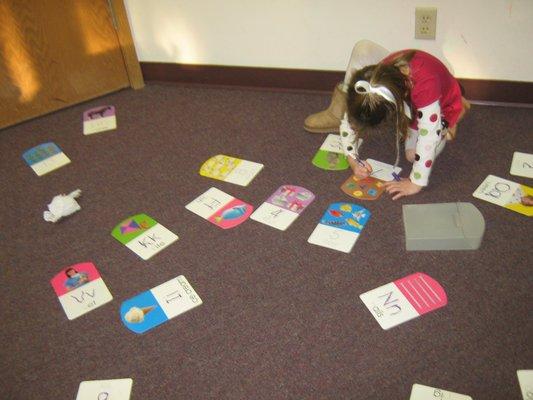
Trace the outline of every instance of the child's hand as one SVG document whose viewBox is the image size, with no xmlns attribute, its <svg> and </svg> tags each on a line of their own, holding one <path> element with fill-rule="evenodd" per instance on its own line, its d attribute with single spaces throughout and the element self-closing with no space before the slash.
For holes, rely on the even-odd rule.
<svg viewBox="0 0 533 400">
<path fill-rule="evenodd" d="M 408 179 L 402 178 L 401 182 L 395 181 L 387 182 L 384 184 L 386 192 L 393 195 L 393 200 L 396 200 L 402 197 L 415 194 L 422 190 L 422 186 L 417 185 L 413 183 Z"/>
<path fill-rule="evenodd" d="M 415 149 L 407 149 L 405 151 L 405 155 L 408 162 L 414 163 L 415 159 L 416 153 Z"/>
<path fill-rule="evenodd" d="M 359 179 L 363 179 L 369 177 L 373 170 L 369 163 L 366 161 L 362 161 L 363 165 L 364 163 L 364 168 L 358 161 L 351 157 L 347 157 L 349 164 L 353 171 L 355 177 Z"/>
</svg>

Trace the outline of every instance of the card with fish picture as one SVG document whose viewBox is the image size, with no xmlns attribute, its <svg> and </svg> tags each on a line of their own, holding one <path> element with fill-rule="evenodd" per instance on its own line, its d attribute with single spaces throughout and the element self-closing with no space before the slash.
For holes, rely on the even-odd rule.
<svg viewBox="0 0 533 400">
<path fill-rule="evenodd" d="M 511 165 L 510 174 L 523 177 L 529 178 L 533 178 L 533 154 L 518 152 L 514 152 Z"/>
<path fill-rule="evenodd" d="M 130 377 L 125 379 L 95 380 L 81 382 L 78 389 L 76 400 L 128 400 L 130 399 L 133 381 Z"/>
<path fill-rule="evenodd" d="M 127 218 L 114 227 L 111 234 L 114 238 L 123 244 L 144 260 L 147 260 L 180 238 L 175 234 L 146 214 L 141 213 Z"/>
<path fill-rule="evenodd" d="M 523 400 L 533 400 L 533 370 L 517 370 L 517 375 L 521 392 L 522 394 Z"/>
<path fill-rule="evenodd" d="M 200 175 L 210 178 L 219 180 L 243 186 L 247 186 L 263 168 L 263 164 L 258 163 L 245 160 L 220 154 L 212 157 L 203 163 L 199 171 Z"/>
<path fill-rule="evenodd" d="M 287 229 L 314 199 L 315 195 L 308 189 L 294 185 L 282 185 L 262 204 L 251 214 L 250 218 L 254 220 L 283 231 Z"/>
<path fill-rule="evenodd" d="M 359 295 L 362 301 L 383 329 L 386 330 L 430 312 L 445 306 L 447 303 L 447 296 L 445 291 L 441 285 L 434 279 L 423 273 L 418 272 Z"/>
<path fill-rule="evenodd" d="M 395 180 L 394 174 L 395 175 L 399 176 L 402 170 L 400 167 L 396 167 L 393 165 L 389 164 L 379 161 L 371 159 L 365 160 L 369 163 L 372 169 L 370 176 L 376 179 L 386 182 Z"/>
<path fill-rule="evenodd" d="M 340 135 L 336 134 L 328 134 L 328 135 L 318 151 L 312 160 L 313 165 L 325 170 L 344 170 L 349 168 L 349 164 L 347 158 L 344 153 L 341 142 Z M 359 147 L 361 144 L 363 139 L 359 139 Z"/>
<path fill-rule="evenodd" d="M 419 384 L 414 384 L 412 388 L 411 394 L 409 400 L 429 400 L 433 399 L 438 400 L 472 400 L 471 396 L 456 393 L 441 389 L 431 387 Z"/>
<path fill-rule="evenodd" d="M 476 190 L 473 194 L 474 197 L 500 206 L 527 216 L 533 216 L 533 206 L 524 204 L 525 200 L 533 201 L 533 188 L 511 181 L 491 175 L 489 175 Z"/>
<path fill-rule="evenodd" d="M 69 266 L 63 269 L 52 278 L 50 282 L 68 319 L 72 320 L 93 310 L 111 301 L 113 298 L 105 283 L 99 273 L 94 264 L 90 262 L 85 262 Z"/>
<path fill-rule="evenodd" d="M 341 189 L 346 194 L 359 200 L 375 200 L 379 198 L 385 189 L 384 182 L 373 177 L 362 178 L 360 179 L 352 175 L 342 184 Z"/>
<path fill-rule="evenodd" d="M 111 105 L 105 105 L 86 110 L 83 114 L 83 131 L 84 135 L 90 135 L 96 133 L 117 129 L 116 114 L 115 107 Z"/>
<path fill-rule="evenodd" d="M 120 314 L 122 322 L 128 329 L 138 334 L 144 333 L 164 323 L 173 318 L 202 304 L 202 300 L 198 295 L 185 277 L 181 275 L 153 288 L 123 302 L 120 308 Z"/>
<path fill-rule="evenodd" d="M 22 156 L 25 161 L 39 177 L 46 174 L 70 163 L 71 161 L 55 143 L 51 142 L 47 142 L 36 146 L 24 152 Z"/>
<path fill-rule="evenodd" d="M 213 224 L 223 229 L 229 229 L 237 226 L 244 222 L 251 215 L 253 210 L 253 206 L 238 199 L 216 188 L 212 187 L 184 207 L 190 211 L 209 221 Z"/>
<path fill-rule="evenodd" d="M 368 221 L 371 215 L 370 211 L 358 205 L 344 202 L 337 202 L 330 205 L 326 211 L 318 224 L 308 239 L 309 243 L 348 253 L 351 251 L 361 232 Z"/>
</svg>

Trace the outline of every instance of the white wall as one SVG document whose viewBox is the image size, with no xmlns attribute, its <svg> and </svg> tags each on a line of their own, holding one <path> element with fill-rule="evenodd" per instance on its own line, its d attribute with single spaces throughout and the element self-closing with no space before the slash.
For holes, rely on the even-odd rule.
<svg viewBox="0 0 533 400">
<path fill-rule="evenodd" d="M 363 38 L 370 39 L 392 50 L 411 48 L 423 49 L 447 61 L 453 66 L 456 76 L 462 78 L 533 81 L 533 0 L 282 0 L 125 0 L 139 60 L 157 62 L 330 70 L 345 70 L 353 42 Z M 437 25 L 437 40 L 414 40 L 414 12 L 416 6 L 434 6 L 438 8 Z"/>
</svg>

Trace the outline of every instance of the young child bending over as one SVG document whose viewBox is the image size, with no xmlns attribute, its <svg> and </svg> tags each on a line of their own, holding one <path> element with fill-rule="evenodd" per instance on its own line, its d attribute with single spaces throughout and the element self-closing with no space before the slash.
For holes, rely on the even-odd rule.
<svg viewBox="0 0 533 400">
<path fill-rule="evenodd" d="M 436 158 L 444 148 L 447 140 L 455 138 L 458 122 L 470 107 L 469 103 L 463 98 L 460 86 L 444 64 L 432 55 L 418 50 L 403 50 L 388 55 L 385 49 L 369 41 L 361 41 L 354 47 L 344 83 L 337 88 L 329 110 L 307 117 L 304 128 L 313 132 L 326 132 L 337 126 L 340 131 L 342 146 L 356 177 L 361 178 L 368 177 L 372 172 L 372 168 L 366 161 L 360 160 L 356 144 L 358 135 L 365 127 L 377 125 L 388 115 L 392 114 L 396 127 L 397 152 L 395 166 L 399 161 L 399 142 L 404 139 L 406 159 L 414 164 L 408 178 L 385 183 L 387 192 L 393 195 L 394 200 L 404 196 L 416 194 L 426 186 Z M 343 109 L 342 120 L 335 121 Z"/>
</svg>

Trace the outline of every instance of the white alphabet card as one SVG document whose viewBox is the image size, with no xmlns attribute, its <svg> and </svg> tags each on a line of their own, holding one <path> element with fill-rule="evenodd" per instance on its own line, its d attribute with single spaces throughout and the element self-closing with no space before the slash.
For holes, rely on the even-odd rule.
<svg viewBox="0 0 533 400">
<path fill-rule="evenodd" d="M 514 152 L 510 172 L 510 174 L 523 177 L 533 178 L 533 154 L 517 152 Z"/>
<path fill-rule="evenodd" d="M 253 210 L 253 206 L 238 199 L 216 188 L 212 187 L 188 204 L 185 208 L 194 213 L 207 220 L 213 224 L 223 229 L 229 229 L 241 224 L 250 216 Z"/>
<path fill-rule="evenodd" d="M 83 131 L 84 135 L 88 135 L 92 134 L 116 129 L 117 127 L 115 107 L 111 105 L 107 105 L 94 108 L 88 110 L 83 113 Z"/>
<path fill-rule="evenodd" d="M 38 176 L 41 176 L 70 163 L 71 161 L 56 144 L 52 142 L 47 142 L 34 147 L 24 152 L 22 157 Z"/>
<path fill-rule="evenodd" d="M 533 188 L 491 175 L 489 175 L 476 190 L 473 194 L 473 197 L 492 203 L 527 216 L 533 216 Z"/>
<path fill-rule="evenodd" d="M 368 221 L 371 215 L 370 211 L 356 204 L 341 202 L 330 204 L 317 226 L 308 239 L 309 243 L 348 253 L 351 251 L 361 232 Z"/>
<path fill-rule="evenodd" d="M 265 165 L 258 163 L 219 154 L 212 157 L 203 163 L 199 171 L 200 175 L 210 178 L 224 181 L 242 186 L 247 186 L 263 168 Z"/>
<path fill-rule="evenodd" d="M 517 375 L 522 395 L 524 400 L 533 400 L 533 370 L 518 370 Z"/>
<path fill-rule="evenodd" d="M 94 264 L 90 262 L 84 262 L 67 267 L 62 270 L 52 278 L 50 282 L 58 297 L 59 301 L 70 321 L 101 306 L 111 301 L 113 298 L 111 294 L 100 275 Z"/>
<path fill-rule="evenodd" d="M 437 309 L 443 307 L 447 304 L 447 296 L 441 285 L 435 280 L 429 276 L 423 273 L 415 273 L 408 276 L 382 286 L 367 292 L 360 295 L 360 298 L 382 328 L 386 330 Z"/>
<path fill-rule="evenodd" d="M 287 229 L 298 217 L 310 203 L 314 200 L 315 196 L 311 191 L 302 187 L 293 185 L 282 185 L 262 204 L 258 207 L 250 217 L 253 220 L 283 231 Z"/>
<path fill-rule="evenodd" d="M 409 400 L 472 400 L 472 397 L 465 395 L 427 386 L 418 384 L 414 384 L 412 388 L 411 394 Z"/>
<path fill-rule="evenodd" d="M 202 304 L 201 299 L 183 275 L 181 275 L 125 301 L 121 304 L 120 313 L 122 322 L 128 329 L 138 334 L 144 333 L 165 322 Z"/>
<path fill-rule="evenodd" d="M 88 381 L 84 381 L 80 383 L 77 395 L 76 400 L 129 400 L 131 395 L 133 380 L 129 378 L 125 379 L 97 380 Z"/>
<path fill-rule="evenodd" d="M 147 260 L 174 242 L 178 240 L 178 236 L 169 230 L 149 216 L 145 214 L 137 214 L 124 220 L 115 227 L 111 232 L 112 236 L 139 256 L 144 260 Z"/>
</svg>

